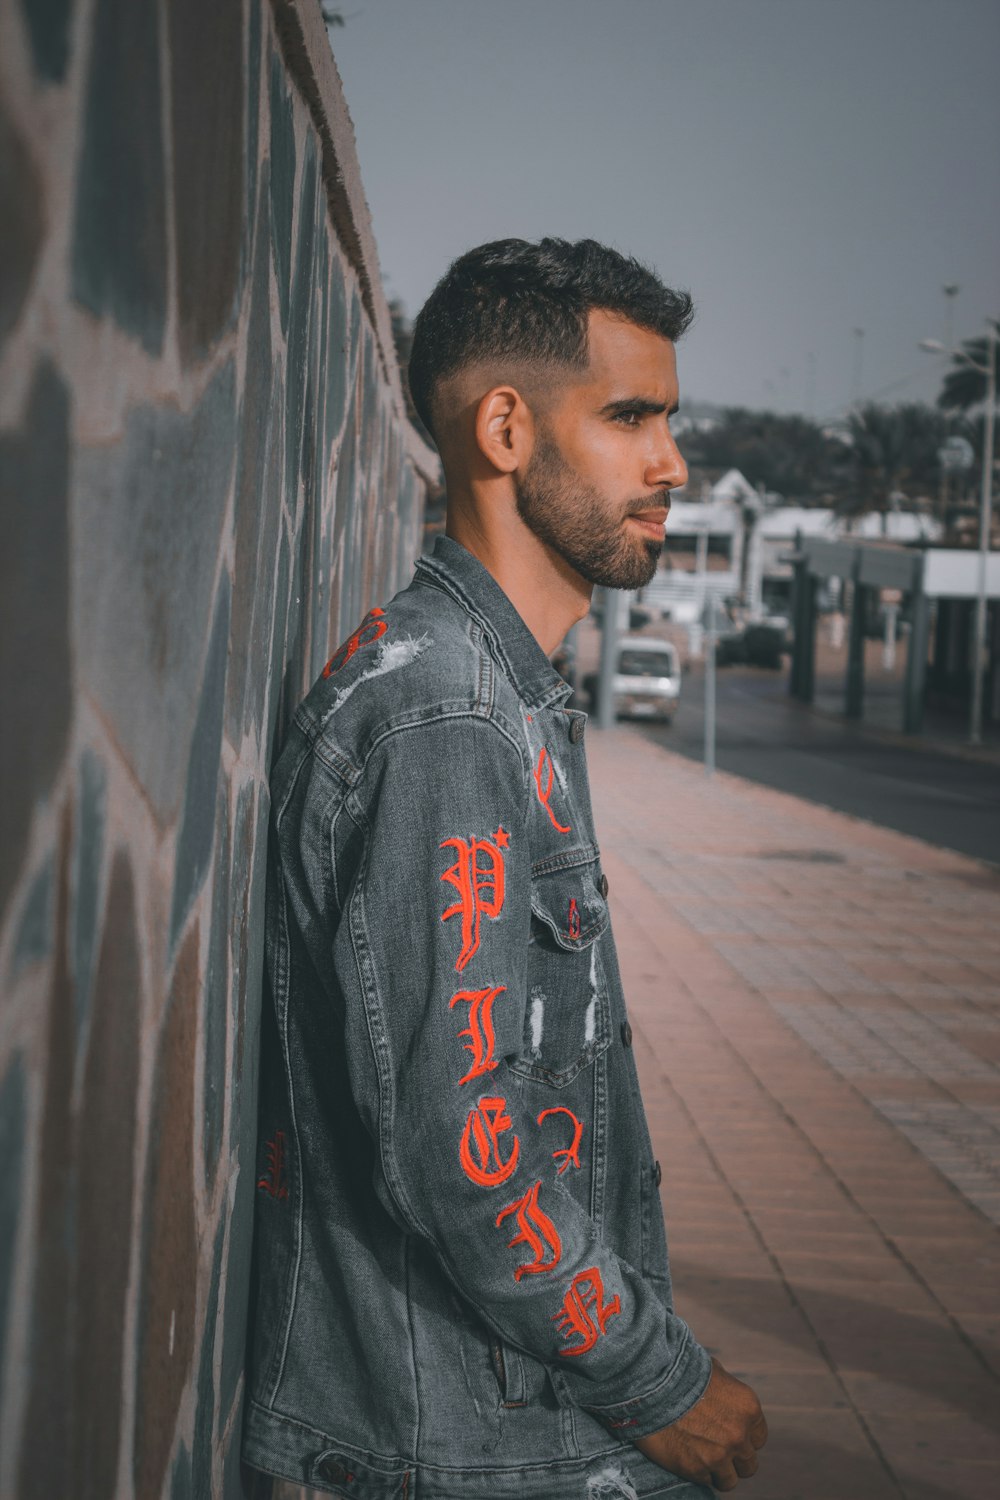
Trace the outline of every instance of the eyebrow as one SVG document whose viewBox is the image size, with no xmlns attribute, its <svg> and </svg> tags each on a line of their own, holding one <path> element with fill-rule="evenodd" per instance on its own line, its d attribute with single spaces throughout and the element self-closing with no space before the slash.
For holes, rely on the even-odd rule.
<svg viewBox="0 0 1000 1500">
<path fill-rule="evenodd" d="M 627 412 L 634 412 L 646 415 L 657 415 L 665 413 L 669 416 L 675 415 L 679 409 L 679 402 L 668 407 L 665 402 L 659 402 L 643 397 L 618 399 L 610 402 L 601 408 L 601 414 L 611 416 Z"/>
</svg>

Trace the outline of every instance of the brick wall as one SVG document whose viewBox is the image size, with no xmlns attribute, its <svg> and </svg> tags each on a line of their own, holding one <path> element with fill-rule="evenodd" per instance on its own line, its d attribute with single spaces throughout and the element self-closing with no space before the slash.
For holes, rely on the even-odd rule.
<svg viewBox="0 0 1000 1500">
<path fill-rule="evenodd" d="M 338 640 L 409 575 L 419 544 L 425 482 L 435 462 L 408 427 L 346 109 L 315 0 L 1 0 L 0 26 L 0 780 L 2 787 L 0 972 L 6 997 L 0 1017 L 0 1496 L 29 1500 L 239 1496 L 238 1429 L 254 1186 L 262 886 L 269 766 L 291 710 Z"/>
</svg>

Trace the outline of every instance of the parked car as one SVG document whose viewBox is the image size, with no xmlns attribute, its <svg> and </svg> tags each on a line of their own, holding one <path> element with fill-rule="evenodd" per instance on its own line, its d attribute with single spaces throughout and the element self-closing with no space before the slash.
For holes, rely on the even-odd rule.
<svg viewBox="0 0 1000 1500">
<path fill-rule="evenodd" d="M 776 670 L 782 666 L 782 654 L 786 649 L 784 622 L 768 618 L 761 620 L 748 621 L 743 627 L 717 639 L 716 646 L 716 661 L 719 666 L 734 664 L 748 664 Z"/>
<path fill-rule="evenodd" d="M 681 683 L 681 670 L 677 649 L 672 643 L 652 638 L 626 635 L 619 640 L 615 674 L 613 680 L 615 717 L 653 718 L 664 723 L 670 723 L 678 702 Z M 596 713 L 598 696 L 598 673 L 591 673 L 585 678 L 583 686 L 589 695 L 591 711 Z"/>
</svg>

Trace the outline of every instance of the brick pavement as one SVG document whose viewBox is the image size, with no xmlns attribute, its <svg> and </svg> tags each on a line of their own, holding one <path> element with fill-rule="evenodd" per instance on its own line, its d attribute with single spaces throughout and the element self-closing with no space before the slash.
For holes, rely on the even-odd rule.
<svg viewBox="0 0 1000 1500">
<path fill-rule="evenodd" d="M 701 768 L 625 729 L 589 730 L 588 743 L 594 802 L 646 1102 L 659 1159 L 679 1310 L 731 1369 L 753 1382 L 766 1406 L 772 1430 L 765 1464 L 746 1492 L 760 1500 L 988 1500 L 1000 1495 L 1000 876 L 954 854 L 720 773 L 708 782 Z"/>
</svg>

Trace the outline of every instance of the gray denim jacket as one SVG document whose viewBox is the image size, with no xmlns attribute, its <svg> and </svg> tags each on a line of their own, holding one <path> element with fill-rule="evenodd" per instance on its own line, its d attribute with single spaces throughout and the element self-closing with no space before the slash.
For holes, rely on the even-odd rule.
<svg viewBox="0 0 1000 1500">
<path fill-rule="evenodd" d="M 472 1500 L 709 1494 L 663 1472 L 628 1444 L 682 1415 L 705 1390 L 711 1361 L 673 1310 L 656 1166 L 642 1109 L 591 812 L 584 755 L 585 715 L 563 707 L 569 692 L 494 579 L 461 545 L 442 537 L 405 591 L 361 622 L 301 705 L 273 777 L 255 1259 L 255 1323 L 243 1448 L 250 1465 L 358 1500 Z"/>
</svg>

